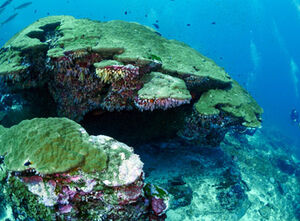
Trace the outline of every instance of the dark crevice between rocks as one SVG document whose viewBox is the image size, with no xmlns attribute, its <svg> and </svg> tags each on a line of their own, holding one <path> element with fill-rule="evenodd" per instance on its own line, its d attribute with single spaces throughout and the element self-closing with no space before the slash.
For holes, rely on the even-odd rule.
<svg viewBox="0 0 300 221">
<path fill-rule="evenodd" d="M 87 131 L 91 135 L 106 135 L 114 138 L 131 146 L 134 146 L 139 144 L 177 137 L 178 130 L 182 128 L 184 124 L 184 120 L 186 115 L 191 112 L 191 105 L 185 105 L 167 110 L 158 110 L 141 112 L 136 110 L 131 111 L 111 112 L 99 112 L 97 114 L 93 111 L 85 115 L 84 119 L 80 123 Z"/>
<path fill-rule="evenodd" d="M 52 97 L 49 93 L 47 86 L 41 88 L 37 88 L 18 90 L 13 92 L 9 94 L 9 99 L 12 101 L 5 105 L 5 115 L 0 122 L 4 127 L 10 127 L 19 123 L 23 120 L 28 119 L 32 119 L 38 117 L 53 117 L 57 116 L 56 111 L 56 105 Z"/>
</svg>

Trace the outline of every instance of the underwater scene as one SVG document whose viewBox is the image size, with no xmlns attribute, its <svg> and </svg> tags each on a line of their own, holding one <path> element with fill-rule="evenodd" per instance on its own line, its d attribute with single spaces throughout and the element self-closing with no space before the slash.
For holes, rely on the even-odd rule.
<svg viewBox="0 0 300 221">
<path fill-rule="evenodd" d="M 300 35 L 300 0 L 112 0 L 108 1 L 98 0 L 0 0 L 0 221 L 217 221 L 300 221 Z"/>
</svg>

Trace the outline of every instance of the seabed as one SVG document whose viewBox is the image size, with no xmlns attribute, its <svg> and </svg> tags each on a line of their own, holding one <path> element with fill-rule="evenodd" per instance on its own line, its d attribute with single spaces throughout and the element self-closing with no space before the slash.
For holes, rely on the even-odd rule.
<svg viewBox="0 0 300 221">
<path fill-rule="evenodd" d="M 146 181 L 156 184 L 168 190 L 171 196 L 170 206 L 167 212 L 167 221 L 200 221 L 239 220 L 243 221 L 250 220 L 300 220 L 299 198 L 300 162 L 291 152 L 295 147 L 291 141 L 272 128 L 265 128 L 257 131 L 254 136 L 242 135 L 237 136 L 233 133 L 228 133 L 220 146 L 215 148 L 207 147 L 194 147 L 191 152 L 191 147 L 182 145 L 174 141 L 150 144 L 136 150 L 145 164 Z"/>
</svg>

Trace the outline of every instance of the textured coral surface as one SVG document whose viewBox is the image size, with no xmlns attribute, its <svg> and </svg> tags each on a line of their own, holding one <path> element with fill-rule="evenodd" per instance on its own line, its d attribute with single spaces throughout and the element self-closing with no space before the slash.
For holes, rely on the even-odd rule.
<svg viewBox="0 0 300 221">
<path fill-rule="evenodd" d="M 186 119 L 183 125 L 180 117 L 173 120 L 178 123 L 178 136 L 190 142 L 196 142 L 215 146 L 219 144 L 228 130 L 234 128 L 243 131 L 260 127 L 262 110 L 253 98 L 219 66 L 184 43 L 173 40 L 169 40 L 159 35 L 152 29 L 137 23 L 121 21 L 98 22 L 86 19 L 76 19 L 70 16 L 50 16 L 37 21 L 17 34 L 0 49 L 0 81 L 10 93 L 15 93 L 23 95 L 26 91 L 34 89 L 46 91 L 41 96 L 31 100 L 45 100 L 55 104 L 50 106 L 56 110 L 56 116 L 67 117 L 78 122 L 82 121 L 89 114 L 101 115 L 106 112 L 144 112 L 185 108 L 183 115 Z M 0 122 L 5 122 L 10 115 L 6 111 L 1 111 Z M 33 105 L 29 106 L 34 110 L 39 110 Z M 5 107 L 5 110 L 11 110 L 13 107 Z M 24 98 L 26 104 L 32 102 Z M 23 119 L 33 118 L 25 115 Z M 162 114 L 161 122 L 165 121 Z M 36 116 L 50 116 L 39 114 Z M 78 162 L 84 160 L 77 158 Z M 160 124 L 154 126 L 160 127 Z"/>
<path fill-rule="evenodd" d="M 226 99 L 226 108 L 220 90 L 227 98 L 236 84 L 222 68 L 187 45 L 179 41 L 165 39 L 150 28 L 138 24 L 121 21 L 99 22 L 86 19 L 76 19 L 70 16 L 51 16 L 39 20 L 18 33 L 1 48 L 0 60 L 1 80 L 11 89 L 38 87 L 47 84 L 57 105 L 58 115 L 80 120 L 88 112 L 100 108 L 108 111 L 137 109 L 141 111 L 172 108 L 189 103 L 192 97 L 199 98 L 203 92 L 209 92 L 211 108 L 217 109 L 227 114 L 240 119 L 240 123 L 244 123 L 248 126 L 256 127 L 260 125 L 260 108 L 246 91 L 241 89 L 233 91 L 239 98 Z M 208 106 L 201 101 L 197 106 Z M 207 113 L 202 111 L 201 115 Z"/>
<path fill-rule="evenodd" d="M 89 136 L 85 130 L 78 124 L 66 118 L 38 118 L 31 120 L 26 120 L 17 125 L 7 129 L 0 127 L 0 154 L 1 158 L 0 165 L 0 185 L 5 202 L 11 205 L 13 214 L 17 220 L 30 219 L 39 220 L 43 219 L 50 220 L 128 220 L 147 220 L 149 216 L 162 216 L 166 210 L 157 213 L 154 208 L 169 204 L 167 194 L 163 196 L 154 198 L 160 203 L 155 207 L 151 206 L 153 194 L 144 195 L 144 185 L 143 164 L 138 155 L 134 154 L 132 148 L 109 137 L 101 135 L 95 136 Z"/>
</svg>

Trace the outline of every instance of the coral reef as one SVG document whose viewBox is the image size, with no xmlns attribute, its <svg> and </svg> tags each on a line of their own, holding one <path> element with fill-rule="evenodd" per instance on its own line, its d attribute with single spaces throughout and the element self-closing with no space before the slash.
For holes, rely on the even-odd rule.
<svg viewBox="0 0 300 221">
<path fill-rule="evenodd" d="M 200 99 L 198 101 L 195 105 L 195 109 L 202 115 L 208 115 L 210 116 L 215 115 L 220 115 L 220 112 L 224 113 L 224 115 L 230 115 L 240 121 L 242 126 L 255 128 L 260 126 L 261 122 L 261 115 L 263 111 L 257 104 L 255 100 L 247 93 L 245 91 L 237 82 L 233 81 L 231 88 L 224 90 L 210 90 L 201 95 Z"/>
<path fill-rule="evenodd" d="M 162 109 L 164 110 L 176 107 L 181 105 L 190 103 L 192 97 L 187 89 L 184 81 L 178 78 L 169 76 L 170 75 L 165 75 L 159 72 L 152 72 L 148 75 L 144 76 L 142 80 L 143 82 L 143 87 L 138 91 L 138 95 L 135 101 L 135 104 L 141 111 L 146 110 Z"/>
<path fill-rule="evenodd" d="M 32 219 L 37 220 L 139 220 L 147 220 L 151 219 L 164 220 L 165 209 L 159 212 L 157 208 L 150 205 L 153 201 L 154 193 L 144 195 L 143 164 L 140 160 L 138 155 L 134 154 L 132 148 L 109 137 L 101 135 L 95 136 L 89 136 L 85 130 L 78 124 L 66 118 L 35 118 L 37 119 L 23 121 L 19 124 L 10 128 L 0 127 L 0 154 L 2 158 L 0 165 L 0 184 L 5 203 L 11 205 L 13 213 L 15 219 L 20 220 Z M 161 205 L 168 205 L 167 191 L 161 196 L 155 195 L 155 199 L 159 201 Z"/>
<path fill-rule="evenodd" d="M 261 122 L 261 115 L 263 111 L 249 94 L 240 92 L 245 90 L 234 81 L 231 88 L 220 90 L 210 90 L 202 94 L 199 100 L 194 104 L 192 114 L 186 118 L 185 126 L 178 132 L 179 136 L 190 142 L 194 142 L 207 145 L 217 146 L 223 139 L 225 135 L 230 129 L 247 134 L 253 134 L 256 128 L 260 126 Z"/>
<path fill-rule="evenodd" d="M 187 45 L 181 42 L 166 39 L 159 35 L 151 28 L 135 23 L 120 21 L 98 22 L 86 19 L 76 19 L 70 16 L 51 16 L 40 19 L 17 34 L 0 49 L 0 83 L 13 92 L 22 93 L 23 89 L 35 88 L 48 90 L 56 105 L 57 114 L 80 122 L 87 113 L 94 111 L 144 111 L 167 110 L 184 106 L 189 106 L 190 111 L 186 112 L 187 122 L 195 122 L 182 128 L 182 138 L 186 139 L 188 134 L 201 142 L 214 145 L 220 142 L 229 128 L 237 127 L 256 128 L 260 126 L 260 117 L 262 110 L 248 93 L 237 84 L 222 68 Z M 212 122 L 204 125 L 196 122 L 203 120 Z M 199 131 L 206 134 L 201 138 L 196 135 Z M 217 125 L 210 119 L 216 119 L 222 126 Z M 198 128 L 195 132 L 190 129 L 194 124 Z M 205 141 L 205 137 L 217 137 Z"/>
<path fill-rule="evenodd" d="M 104 99 L 102 104 L 102 108 L 111 111 L 118 110 L 116 111 L 127 110 L 132 110 L 134 106 L 133 105 L 133 99 L 136 95 L 137 91 L 142 87 L 142 83 L 139 80 L 139 67 L 134 66 L 129 64 L 125 66 L 123 65 L 119 65 L 107 66 L 103 68 L 96 68 L 96 73 L 99 78 L 104 82 L 111 82 L 111 89 Z"/>
</svg>

